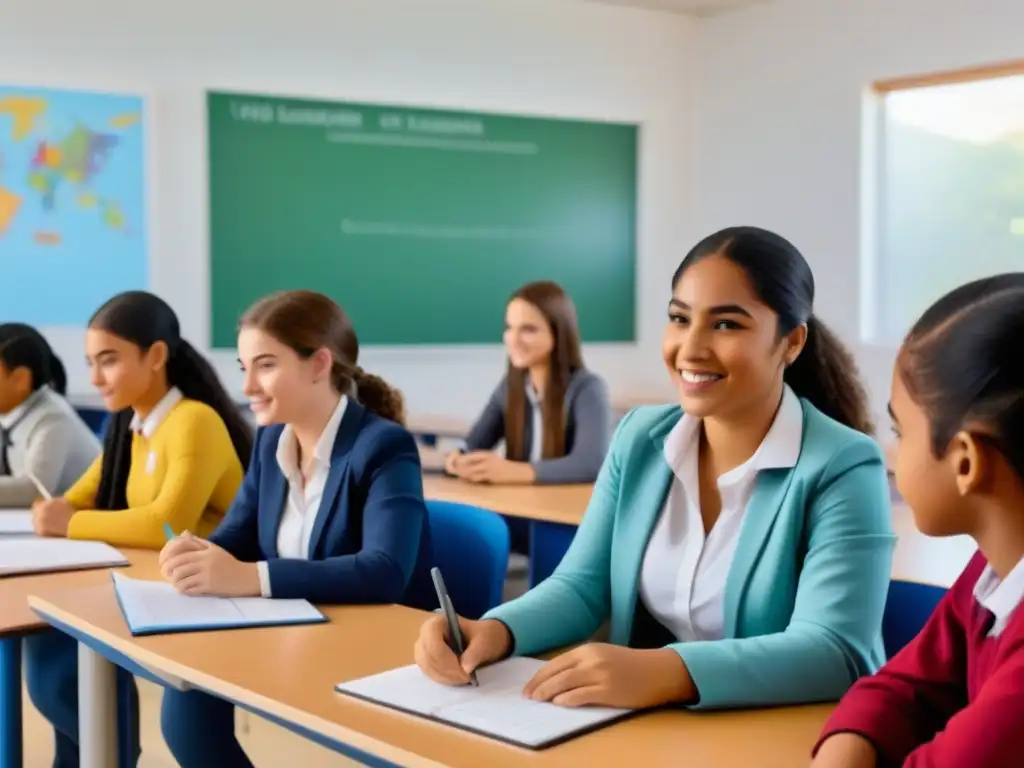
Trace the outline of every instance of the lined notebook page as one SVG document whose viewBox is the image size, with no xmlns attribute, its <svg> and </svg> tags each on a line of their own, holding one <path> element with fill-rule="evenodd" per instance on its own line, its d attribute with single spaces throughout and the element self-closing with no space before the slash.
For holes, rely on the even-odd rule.
<svg viewBox="0 0 1024 768">
<path fill-rule="evenodd" d="M 122 574 L 112 574 L 123 615 L 133 633 L 286 624 L 309 623 L 326 620 L 323 614 L 306 600 L 280 600 L 264 598 L 230 598 L 180 595 L 169 583 L 129 578 Z"/>
<path fill-rule="evenodd" d="M 567 708 L 526 698 L 522 692 L 526 683 L 545 662 L 538 659 L 515 657 L 477 671 L 480 687 L 442 685 L 430 680 L 415 664 L 337 685 L 338 691 L 398 709 L 425 716 L 527 747 L 538 748 L 625 716 L 629 710 L 600 707 Z"/>
<path fill-rule="evenodd" d="M 0 536 L 34 534 L 34 530 L 32 522 L 33 519 L 31 510 L 12 510 L 0 510 Z"/>
<path fill-rule="evenodd" d="M 117 550 L 104 542 L 70 540 L 66 539 L 18 536 L 0 538 L 0 576 L 98 568 L 128 565 L 128 560 Z"/>
</svg>

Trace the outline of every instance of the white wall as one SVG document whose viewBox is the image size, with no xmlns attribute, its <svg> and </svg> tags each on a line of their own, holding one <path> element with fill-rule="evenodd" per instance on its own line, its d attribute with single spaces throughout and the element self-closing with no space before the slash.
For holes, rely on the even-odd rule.
<svg viewBox="0 0 1024 768">
<path fill-rule="evenodd" d="M 859 344 L 861 117 L 865 89 L 876 80 L 999 62 L 1021 57 L 1024 4 L 1019 0 L 780 0 L 702 22 L 699 31 L 698 135 L 695 192 L 698 228 L 703 231 L 740 223 L 771 227 L 793 240 L 807 256 L 816 274 L 818 313 L 854 346 L 880 415 L 885 409 L 894 350 Z"/>
<path fill-rule="evenodd" d="M 665 387 L 658 351 L 670 275 L 685 245 L 693 240 L 690 154 L 693 146 L 693 71 L 696 23 L 681 17 L 617 7 L 551 0 L 302 0 L 259 2 L 244 0 L 176 0 L 156 3 L 133 0 L 4 0 L 0 12 L 0 74 L 10 83 L 147 91 L 152 97 L 150 126 L 153 133 L 151 288 L 173 304 L 189 337 L 201 348 L 208 343 L 205 128 L 203 88 L 230 88 L 359 100 L 641 122 L 642 130 L 638 345 L 586 348 L 587 363 L 608 378 L 614 392 L 651 391 Z M 504 370 L 500 347 L 466 349 L 367 350 L 360 363 L 404 389 L 412 410 L 473 415 Z M 68 366 L 74 392 L 89 392 L 79 332 L 50 334 Z M 217 353 L 218 368 L 233 391 L 241 386 L 232 354 Z"/>
</svg>

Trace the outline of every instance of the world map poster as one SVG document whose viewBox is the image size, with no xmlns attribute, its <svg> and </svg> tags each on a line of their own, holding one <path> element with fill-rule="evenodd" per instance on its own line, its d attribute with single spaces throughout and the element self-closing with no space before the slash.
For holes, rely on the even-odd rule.
<svg viewBox="0 0 1024 768">
<path fill-rule="evenodd" d="M 17 87 L 0 84 L 0 322 L 18 321 L 40 326 L 82 326 L 105 299 L 120 291 L 146 288 L 148 267 L 144 101 L 141 97 L 93 92 Z"/>
</svg>

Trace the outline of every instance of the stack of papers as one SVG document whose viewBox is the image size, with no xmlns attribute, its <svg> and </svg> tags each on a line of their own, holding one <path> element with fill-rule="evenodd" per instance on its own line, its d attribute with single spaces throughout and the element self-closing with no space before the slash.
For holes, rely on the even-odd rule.
<svg viewBox="0 0 1024 768">
<path fill-rule="evenodd" d="M 326 622 L 327 618 L 307 600 L 261 598 L 230 598 L 180 595 L 169 583 L 134 579 L 118 573 L 112 573 L 115 591 L 121 611 L 133 635 L 161 634 L 165 633 L 318 623 Z"/>
<path fill-rule="evenodd" d="M 130 563 L 118 550 L 103 542 L 22 536 L 0 537 L 0 576 L 6 576 L 124 566 Z"/>
<path fill-rule="evenodd" d="M 631 710 L 602 707 L 569 708 L 525 698 L 523 687 L 546 662 L 534 658 L 515 657 L 477 671 L 479 687 L 464 686 L 452 687 L 431 681 L 415 664 L 337 685 L 336 691 L 368 701 L 451 725 L 518 746 L 534 749 L 545 748 L 591 731 L 630 715 Z"/>
<path fill-rule="evenodd" d="M 34 530 L 32 522 L 33 518 L 31 510 L 9 510 L 5 509 L 0 511 L 0 536 L 21 535 L 34 535 Z"/>
</svg>

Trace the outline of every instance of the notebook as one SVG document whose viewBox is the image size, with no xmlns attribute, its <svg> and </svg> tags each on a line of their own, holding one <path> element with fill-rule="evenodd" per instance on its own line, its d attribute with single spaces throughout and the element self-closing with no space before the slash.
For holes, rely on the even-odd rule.
<svg viewBox="0 0 1024 768">
<path fill-rule="evenodd" d="M 33 518 L 31 510 L 0 510 L 0 536 L 21 535 L 34 535 Z"/>
<path fill-rule="evenodd" d="M 112 573 L 115 592 L 121 611 L 130 630 L 134 636 L 142 635 L 317 623 L 327 622 L 327 617 L 306 600 L 265 598 L 259 597 L 233 598 L 181 595 L 168 583 L 130 578 L 120 573 Z"/>
<path fill-rule="evenodd" d="M 7 576 L 124 566 L 130 563 L 118 550 L 103 542 L 22 536 L 0 537 L 0 576 Z"/>
<path fill-rule="evenodd" d="M 480 687 L 443 685 L 430 680 L 415 664 L 336 685 L 337 691 L 360 699 L 453 726 L 514 745 L 531 749 L 543 749 L 595 730 L 632 714 L 632 710 L 601 707 L 569 708 L 526 698 L 522 692 L 525 685 L 545 662 L 534 658 L 514 657 L 497 664 L 477 670 Z"/>
</svg>

